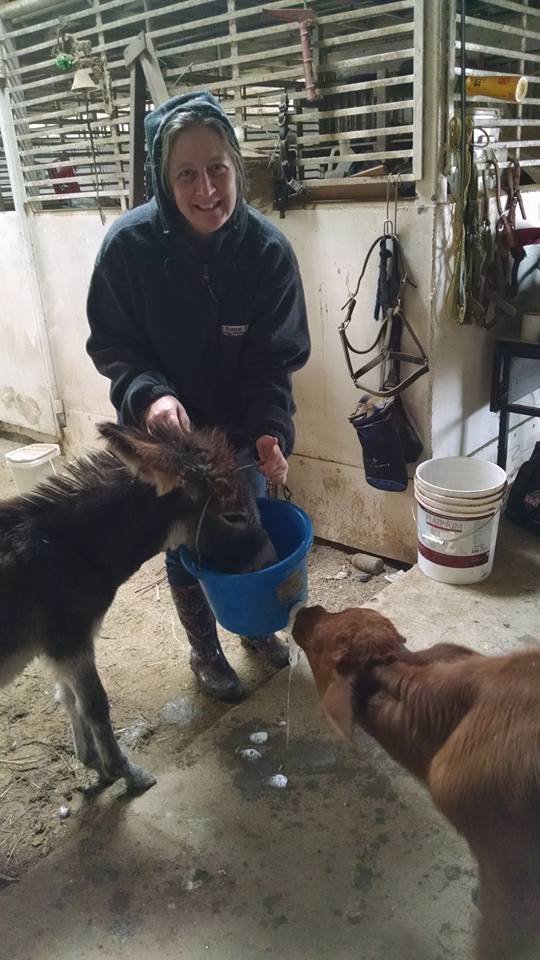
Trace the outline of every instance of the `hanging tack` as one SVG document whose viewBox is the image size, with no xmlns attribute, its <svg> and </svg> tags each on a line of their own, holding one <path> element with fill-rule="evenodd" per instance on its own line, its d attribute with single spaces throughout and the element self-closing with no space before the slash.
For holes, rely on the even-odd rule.
<svg viewBox="0 0 540 960">
<path fill-rule="evenodd" d="M 393 233 L 397 235 L 398 211 L 397 207 L 398 201 L 398 191 L 399 185 L 401 181 L 401 175 L 398 173 L 394 175 L 394 205 L 393 228 Z"/>
<path fill-rule="evenodd" d="M 386 237 L 391 237 L 394 233 L 394 224 L 389 215 L 390 197 L 390 184 L 391 176 L 389 173 L 387 177 L 386 188 L 386 218 L 383 224 L 383 235 Z"/>
</svg>

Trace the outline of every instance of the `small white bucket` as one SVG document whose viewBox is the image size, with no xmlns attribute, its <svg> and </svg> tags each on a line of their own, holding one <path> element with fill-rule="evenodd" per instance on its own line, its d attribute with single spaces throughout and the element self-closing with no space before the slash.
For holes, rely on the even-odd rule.
<svg viewBox="0 0 540 960">
<path fill-rule="evenodd" d="M 486 578 L 492 569 L 501 508 L 506 484 L 506 473 L 494 464 L 482 460 L 459 457 L 427 461 L 417 468 L 415 479 L 415 497 L 417 505 L 418 567 L 428 576 L 440 582 L 452 584 L 464 584 L 477 582 Z M 448 489 L 443 486 L 444 476 L 448 478 Z M 420 482 L 419 471 L 424 475 L 424 483 Z M 433 491 L 426 495 L 425 487 Z"/>
<path fill-rule="evenodd" d="M 445 513 L 456 515 L 468 515 L 477 516 L 481 508 L 485 512 L 489 512 L 491 508 L 499 505 L 503 491 L 489 498 L 469 500 L 462 498 L 445 498 L 439 495 L 426 495 L 420 487 L 415 482 L 414 487 L 415 494 L 421 498 L 424 505 L 431 509 L 440 510 L 443 508 Z"/>
<path fill-rule="evenodd" d="M 468 500 L 488 498 L 504 490 L 506 483 L 506 473 L 502 468 L 491 462 L 469 457 L 448 457 L 428 460 L 418 465 L 415 475 L 415 482 L 421 490 L 429 496 L 436 494 L 445 498 L 464 498 Z"/>
<path fill-rule="evenodd" d="M 24 494 L 32 492 L 39 483 L 56 473 L 52 460 L 61 454 L 59 444 L 33 443 L 5 454 L 5 458 L 11 470 L 18 492 Z"/>
</svg>

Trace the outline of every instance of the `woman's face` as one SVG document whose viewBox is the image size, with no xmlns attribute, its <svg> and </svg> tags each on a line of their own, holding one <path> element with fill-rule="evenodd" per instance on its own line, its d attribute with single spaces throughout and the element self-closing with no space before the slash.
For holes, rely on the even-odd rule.
<svg viewBox="0 0 540 960">
<path fill-rule="evenodd" d="M 200 126 L 179 133 L 173 142 L 168 163 L 168 180 L 172 190 L 177 208 L 190 224 L 195 233 L 202 237 L 211 235 L 227 222 L 235 208 L 237 196 L 235 167 L 225 141 L 215 130 L 209 127 Z"/>
</svg>

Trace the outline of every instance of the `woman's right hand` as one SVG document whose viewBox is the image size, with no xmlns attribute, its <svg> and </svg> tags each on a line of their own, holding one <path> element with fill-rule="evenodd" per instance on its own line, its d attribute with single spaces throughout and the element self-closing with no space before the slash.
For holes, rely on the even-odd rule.
<svg viewBox="0 0 540 960">
<path fill-rule="evenodd" d="M 165 429 L 181 435 L 191 430 L 191 426 L 188 414 L 182 404 L 173 395 L 165 395 L 153 401 L 145 411 L 144 420 L 144 425 L 148 432 L 152 434 L 162 429 Z"/>
</svg>

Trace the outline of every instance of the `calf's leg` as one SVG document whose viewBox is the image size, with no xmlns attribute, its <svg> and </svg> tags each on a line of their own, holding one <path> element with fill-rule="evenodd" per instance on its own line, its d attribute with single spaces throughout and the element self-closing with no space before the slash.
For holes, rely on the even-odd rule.
<svg viewBox="0 0 540 960">
<path fill-rule="evenodd" d="M 477 960 L 537 960 L 540 956 L 540 866 L 538 860 L 540 847 L 533 832 L 520 836 L 517 831 L 508 830 L 506 837 L 503 824 L 498 832 L 502 839 L 499 845 L 495 834 L 488 850 L 477 850 L 480 879 L 480 902 L 481 916 L 478 933 L 477 948 Z"/>
</svg>

